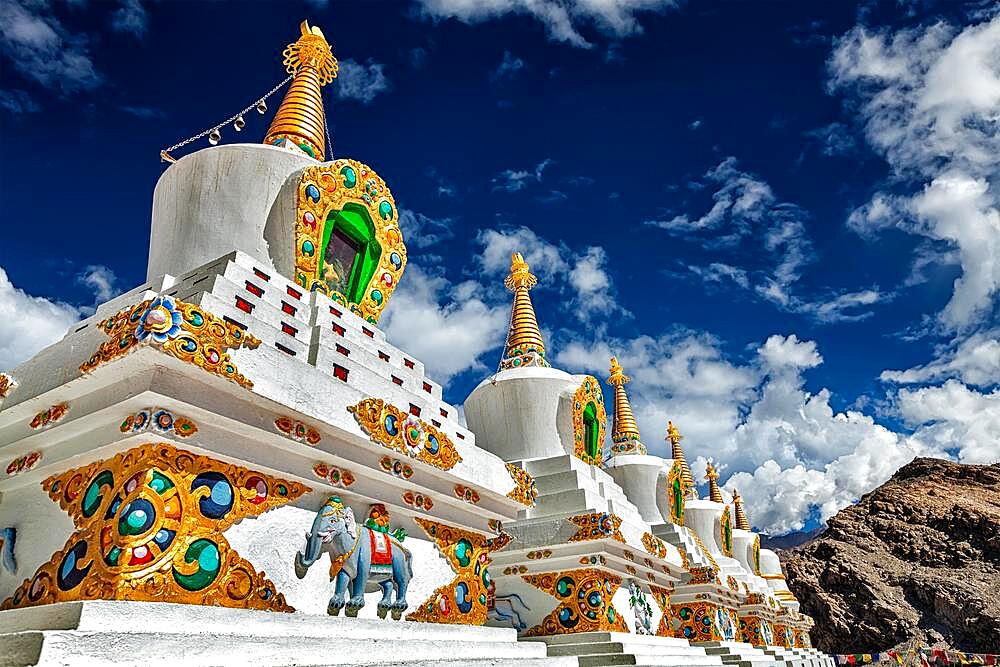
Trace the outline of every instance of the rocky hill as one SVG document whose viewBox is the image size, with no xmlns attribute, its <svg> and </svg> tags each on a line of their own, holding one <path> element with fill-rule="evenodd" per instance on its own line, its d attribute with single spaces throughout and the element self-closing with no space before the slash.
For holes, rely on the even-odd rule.
<svg viewBox="0 0 1000 667">
<path fill-rule="evenodd" d="M 1000 653 L 1000 465 L 964 465 L 936 459 L 919 458 L 899 470 L 888 482 L 832 517 L 821 536 L 781 553 L 790 587 L 801 602 L 802 610 L 817 621 L 812 636 L 815 646 L 830 653 L 877 652 L 893 648 L 916 636 L 927 644 L 969 652 Z"/>
</svg>

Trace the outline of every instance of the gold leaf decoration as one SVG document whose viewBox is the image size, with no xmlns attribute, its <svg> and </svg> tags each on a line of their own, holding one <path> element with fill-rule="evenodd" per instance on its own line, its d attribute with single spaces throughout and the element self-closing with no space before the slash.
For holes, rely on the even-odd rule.
<svg viewBox="0 0 1000 667">
<path fill-rule="evenodd" d="M 348 406 L 347 410 L 352 413 L 362 430 L 376 443 L 443 470 L 449 470 L 462 460 L 454 445 L 448 437 L 434 426 L 406 413 L 381 399 L 367 398 L 352 406 Z"/>
<path fill-rule="evenodd" d="M 559 600 L 559 605 L 539 623 L 525 632 L 523 636 L 530 637 L 602 631 L 609 632 L 629 632 L 624 620 L 612 604 L 612 599 L 621 584 L 621 578 L 601 569 L 588 568 L 561 572 L 523 575 L 523 580 Z"/>
<path fill-rule="evenodd" d="M 257 515 L 295 499 L 309 491 L 309 487 L 175 448 L 166 443 L 150 443 L 44 480 L 43 488 L 72 518 L 76 529 L 63 547 L 16 589 L 0 608 L 9 609 L 66 601 L 96 599 L 156 601 L 293 612 L 272 582 L 230 547 L 222 532 L 245 517 Z"/>
<path fill-rule="evenodd" d="M 80 369 L 81 373 L 88 373 L 103 364 L 125 355 L 141 344 L 147 344 L 174 357 L 232 381 L 250 390 L 254 384 L 240 373 L 226 350 L 243 347 L 254 349 L 260 345 L 260 340 L 233 324 L 215 316 L 199 306 L 166 296 L 143 301 L 97 324 L 109 337 Z"/>
<path fill-rule="evenodd" d="M 428 599 L 406 617 L 410 621 L 472 625 L 482 625 L 486 622 L 491 588 L 491 580 L 487 569 L 492 561 L 490 554 L 507 546 L 513 538 L 505 531 L 491 538 L 416 516 L 414 519 L 435 543 L 439 552 L 446 558 L 456 575 L 452 581 L 436 589 Z"/>
</svg>

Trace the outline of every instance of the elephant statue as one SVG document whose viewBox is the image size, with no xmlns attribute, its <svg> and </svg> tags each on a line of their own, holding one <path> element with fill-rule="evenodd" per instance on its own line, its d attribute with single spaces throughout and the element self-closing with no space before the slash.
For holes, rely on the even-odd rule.
<svg viewBox="0 0 1000 667">
<path fill-rule="evenodd" d="M 412 554 L 395 538 L 385 533 L 357 523 L 352 509 L 345 506 L 339 497 L 331 496 L 318 511 L 306 538 L 304 551 L 297 552 L 294 563 L 296 575 L 300 580 L 325 551 L 331 559 L 330 578 L 335 581 L 335 591 L 328 604 L 327 613 L 336 616 L 346 605 L 346 615 L 354 618 L 365 603 L 364 593 L 382 591 L 382 597 L 377 606 L 378 616 L 384 619 L 390 611 L 394 620 L 399 620 L 407 608 L 406 591 L 412 575 Z M 350 598 L 345 600 L 345 593 L 350 590 Z"/>
</svg>

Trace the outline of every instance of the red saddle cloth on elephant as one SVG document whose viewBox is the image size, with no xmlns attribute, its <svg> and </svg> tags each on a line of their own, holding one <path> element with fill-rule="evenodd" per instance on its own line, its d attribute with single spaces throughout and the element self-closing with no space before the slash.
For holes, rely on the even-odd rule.
<svg viewBox="0 0 1000 667">
<path fill-rule="evenodd" d="M 374 530 L 369 530 L 371 547 L 371 565 L 391 565 L 392 561 L 392 551 L 391 540 L 387 534 Z"/>
</svg>

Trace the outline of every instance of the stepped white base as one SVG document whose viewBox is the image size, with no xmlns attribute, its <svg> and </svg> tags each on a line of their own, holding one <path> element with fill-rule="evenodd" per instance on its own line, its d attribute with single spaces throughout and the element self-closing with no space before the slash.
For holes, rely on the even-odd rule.
<svg viewBox="0 0 1000 667">
<path fill-rule="evenodd" d="M 736 642 L 701 642 L 696 645 L 703 647 L 707 654 L 719 657 L 724 664 L 736 667 L 766 667 L 776 665 L 792 667 L 808 667 L 806 663 L 791 654 L 787 653 L 788 649 L 777 649 L 773 647 L 758 648 L 748 643 Z"/>
<path fill-rule="evenodd" d="M 317 667 L 331 665 L 418 665 L 422 666 L 569 667 L 578 664 L 571 658 L 547 658 L 544 646 L 533 642 L 518 642 L 514 629 L 421 623 L 382 621 L 328 616 L 240 610 L 179 604 L 110 601 L 91 601 L 55 604 L 0 612 L 0 667 L 45 666 L 147 667 L 151 664 L 168 664 L 172 667 L 242 666 L 269 667 Z"/>
<path fill-rule="evenodd" d="M 575 656 L 580 667 L 601 667 L 615 665 L 650 665 L 724 667 L 720 657 L 708 655 L 703 648 L 691 645 L 687 640 L 655 636 L 610 632 L 590 632 L 536 638 L 548 646 L 548 656 Z"/>
</svg>

